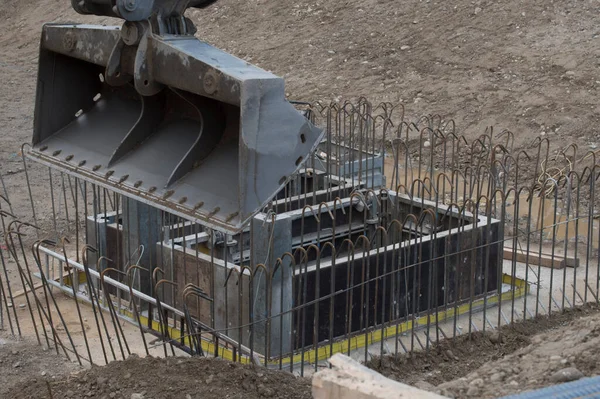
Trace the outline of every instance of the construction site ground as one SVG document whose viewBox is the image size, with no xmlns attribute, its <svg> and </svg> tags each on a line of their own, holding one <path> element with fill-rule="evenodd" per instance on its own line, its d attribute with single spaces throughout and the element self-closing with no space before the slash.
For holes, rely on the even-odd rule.
<svg viewBox="0 0 600 399">
<path fill-rule="evenodd" d="M 597 307 L 588 306 L 549 317 L 543 317 L 503 328 L 500 332 L 473 333 L 471 337 L 463 335 L 453 343 L 444 342 L 426 352 L 418 352 L 411 358 L 402 356 L 397 359 L 392 357 L 374 358 L 367 364 L 390 378 L 451 397 L 493 398 L 550 385 L 565 381 L 564 370 L 576 375 L 591 376 L 600 374 L 600 313 Z M 47 397 L 73 398 L 86 397 L 109 398 L 136 398 L 131 394 L 139 394 L 147 398 L 310 398 L 310 379 L 296 376 L 288 372 L 268 370 L 262 367 L 241 365 L 214 359 L 198 358 L 140 358 L 134 355 L 125 361 L 115 362 L 107 366 L 86 369 L 65 360 L 54 352 L 41 349 L 36 342 L 17 342 L 6 336 L 0 343 L 0 397 L 14 398 Z"/>
<path fill-rule="evenodd" d="M 584 376 L 595 376 L 600 374 L 600 347 L 600 314 L 597 306 L 586 306 L 550 316 L 543 316 L 503 327 L 499 330 L 464 334 L 454 341 L 442 341 L 429 351 L 416 352 L 412 357 L 403 357 L 386 356 L 382 358 L 375 358 L 368 362 L 369 366 L 390 378 L 450 397 L 495 398 L 569 381 L 562 374 L 567 370 L 580 378 Z"/>
<path fill-rule="evenodd" d="M 515 132 L 515 147 L 520 149 L 536 137 L 547 137 L 558 143 L 576 142 L 583 154 L 600 146 L 598 91 L 600 87 L 600 28 L 597 22 L 600 6 L 597 1 L 506 0 L 502 1 L 458 0 L 452 2 L 421 0 L 307 1 L 221 0 L 206 10 L 187 12 L 198 26 L 197 37 L 286 78 L 287 94 L 291 99 L 328 102 L 365 96 L 373 102 L 387 101 L 404 104 L 409 121 L 423 114 L 438 114 L 455 120 L 459 132 L 474 139 L 490 125 Z M 83 397 L 131 397 L 135 392 L 149 398 L 187 397 L 264 397 L 299 398 L 310 397 L 310 381 L 289 374 L 201 359 L 132 359 L 106 367 L 86 370 L 29 340 L 17 341 L 3 330 L 0 334 L 0 397 L 22 398 L 31 397 Z M 559 382 L 554 373 L 571 366 L 588 376 L 597 374 L 600 340 L 600 313 L 590 308 L 542 321 L 535 321 L 502 333 L 504 338 L 476 335 L 410 360 L 373 365 L 380 371 L 399 380 L 460 397 L 491 397 Z M 0 7 L 0 171 L 9 193 L 15 215 L 26 218 L 31 212 L 20 152 L 22 143 L 31 141 L 39 39 L 42 23 L 71 21 L 118 25 L 116 20 L 76 15 L 69 0 L 1 1 Z M 48 201 L 39 201 L 37 217 L 42 227 L 51 225 L 52 214 Z M 15 291 L 20 290 L 14 262 L 7 263 Z M 24 296 L 15 305 L 24 321 L 28 316 Z M 32 327 L 24 323 L 24 335 L 33 338 Z M 33 166 L 33 173 L 43 177 L 43 169 Z M 127 334 L 136 334 L 135 326 Z"/>
</svg>

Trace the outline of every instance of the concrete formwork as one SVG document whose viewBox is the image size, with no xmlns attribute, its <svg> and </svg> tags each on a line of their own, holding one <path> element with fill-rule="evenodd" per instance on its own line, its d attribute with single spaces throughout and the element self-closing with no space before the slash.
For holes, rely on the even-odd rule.
<svg viewBox="0 0 600 399">
<path fill-rule="evenodd" d="M 355 197 L 331 201 L 318 208 L 304 209 L 297 208 L 280 214 L 262 213 L 255 217 L 250 227 L 237 236 L 221 237 L 218 245 L 212 231 L 192 234 L 193 226 L 163 226 L 163 239 L 155 241 L 153 251 L 164 274 L 178 286 L 163 286 L 157 293 L 162 301 L 180 309 L 186 304 L 190 314 L 204 325 L 217 330 L 269 357 L 281 356 L 314 343 L 351 336 L 396 321 L 406 320 L 425 311 L 451 306 L 498 290 L 502 242 L 502 233 L 499 221 L 424 200 L 415 200 L 387 191 L 384 199 L 361 206 Z M 373 221 L 400 219 L 407 214 L 425 214 L 436 215 L 433 221 L 417 225 L 409 220 L 402 225 L 397 223 L 389 225 L 385 236 Z M 186 284 L 194 284 L 212 300 L 187 297 L 184 302 L 183 293 Z M 360 236 L 371 238 L 367 246 L 357 244 L 352 251 L 347 243 Z M 247 259 L 242 268 L 239 259 Z M 251 257 L 242 255 L 247 250 Z"/>
</svg>

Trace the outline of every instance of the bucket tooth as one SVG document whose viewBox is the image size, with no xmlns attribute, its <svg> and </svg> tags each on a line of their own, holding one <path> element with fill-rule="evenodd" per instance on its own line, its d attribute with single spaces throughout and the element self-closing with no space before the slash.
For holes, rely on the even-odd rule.
<svg viewBox="0 0 600 399">
<path fill-rule="evenodd" d="M 42 32 L 32 148 L 29 155 L 43 163 L 130 197 L 223 231 L 236 232 L 275 195 L 302 165 L 321 140 L 324 132 L 314 126 L 285 99 L 282 79 L 188 35 L 169 35 L 145 34 L 136 40 L 126 37 L 118 27 L 72 25 L 45 25 Z M 137 31 L 144 32 L 143 25 L 137 25 Z"/>
</svg>

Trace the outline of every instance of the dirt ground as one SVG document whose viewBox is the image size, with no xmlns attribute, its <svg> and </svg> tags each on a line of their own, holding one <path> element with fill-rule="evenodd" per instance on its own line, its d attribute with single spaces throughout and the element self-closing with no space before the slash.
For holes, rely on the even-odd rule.
<svg viewBox="0 0 600 399">
<path fill-rule="evenodd" d="M 476 138 L 491 124 L 497 131 L 508 129 L 515 133 L 515 148 L 522 148 L 534 138 L 543 135 L 560 144 L 578 142 L 580 155 L 600 145 L 599 116 L 596 99 L 600 85 L 600 32 L 596 19 L 600 5 L 593 1 L 504 0 L 499 2 L 462 0 L 448 2 L 416 0 L 314 1 L 250 1 L 220 0 L 208 9 L 187 11 L 198 27 L 197 37 L 285 78 L 288 98 L 309 101 L 331 101 L 365 96 L 375 103 L 386 101 L 404 104 L 409 121 L 423 114 L 438 114 L 455 120 L 459 132 Z M 119 20 L 75 14 L 68 0 L 4 0 L 0 6 L 0 112 L 0 172 L 11 195 L 16 213 L 22 216 L 29 214 L 27 193 L 23 186 L 24 169 L 19 155 L 21 144 L 31 140 L 40 30 L 44 22 L 76 21 L 86 23 L 119 24 Z M 49 223 L 50 208 L 38 210 L 40 222 Z M 31 173 L 44 181 L 45 171 Z"/>
<path fill-rule="evenodd" d="M 79 366 L 69 362 L 63 357 L 50 350 L 43 350 L 36 342 L 26 341 L 17 341 L 10 337 L 4 335 L 0 335 L 0 397 L 5 398 L 10 398 L 16 396 L 15 387 L 20 385 L 27 386 L 32 380 L 41 379 L 45 379 L 51 381 L 81 370 Z M 43 393 L 40 392 L 39 397 L 45 397 Z"/>
<path fill-rule="evenodd" d="M 435 112 L 455 120 L 459 129 L 471 136 L 479 136 L 489 124 L 514 131 L 519 145 L 542 133 L 569 141 L 576 140 L 582 148 L 599 146 L 600 134 L 596 128 L 600 119 L 597 106 L 600 37 L 597 18 L 600 6 L 596 1 L 508 1 L 458 0 L 453 2 L 412 0 L 312 1 L 221 0 L 207 9 L 187 12 L 198 25 L 198 37 L 285 78 L 289 98 L 308 101 L 353 98 L 363 95 L 375 102 L 386 101 L 405 103 L 409 117 Z M 20 144 L 30 139 L 33 116 L 39 34 L 43 22 L 74 21 L 104 23 L 116 23 L 110 19 L 76 15 L 67 0 L 38 0 L 26 2 L 5 0 L 0 7 L 0 91 L 0 125 L 2 173 L 16 172 L 19 167 L 17 154 Z"/>
<path fill-rule="evenodd" d="M 474 333 L 470 338 L 465 334 L 453 342 L 443 342 L 428 353 L 419 351 L 410 358 L 383 357 L 371 360 L 369 366 L 390 378 L 451 397 L 461 398 L 465 397 L 494 398 L 568 381 L 569 377 L 561 375 L 569 372 L 573 380 L 586 376 L 595 376 L 600 374 L 600 310 L 597 306 L 586 306 L 549 317 L 545 316 L 501 328 L 499 332 Z"/>
<path fill-rule="evenodd" d="M 585 306 L 550 318 L 544 317 L 502 328 L 500 333 L 474 333 L 470 339 L 464 335 L 452 343 L 444 342 L 427 353 L 418 351 L 412 358 L 375 358 L 368 365 L 390 378 L 454 398 L 493 398 L 550 385 L 600 373 L 600 309 L 596 306 Z M 5 338 L 0 341 L 0 397 L 21 398 L 37 397 L 62 398 L 94 397 L 101 398 L 290 398 L 310 398 L 310 380 L 287 373 L 206 358 L 139 358 L 133 355 L 125 361 L 114 362 L 107 366 L 85 369 L 58 356 L 54 352 L 41 350 L 35 342 L 18 342 Z"/>
<path fill-rule="evenodd" d="M 582 153 L 600 146 L 598 95 L 600 84 L 600 29 L 597 22 L 600 3 L 596 1 L 506 0 L 501 1 L 457 0 L 452 2 L 421 0 L 306 1 L 222 0 L 204 11 L 189 11 L 188 15 L 197 23 L 199 38 L 286 78 L 287 96 L 293 99 L 330 101 L 365 96 L 375 103 L 382 101 L 405 104 L 408 120 L 423 114 L 439 114 L 455 120 L 460 133 L 475 138 L 490 125 L 515 132 L 515 148 L 523 147 L 535 137 L 544 136 L 561 143 L 577 142 Z M 30 342 L 14 342 L 5 337 L 0 342 L 0 397 L 49 397 L 47 380 L 56 399 L 74 391 L 74 396 L 125 397 L 146 392 L 146 397 L 183 397 L 202 393 L 202 397 L 261 397 L 308 397 L 308 381 L 220 363 L 204 371 L 206 360 L 170 360 L 176 368 L 155 359 L 135 359 L 71 376 L 79 368 Z M 444 347 L 441 355 L 418 356 L 409 363 L 392 363 L 386 370 L 410 383 L 428 384 L 458 396 L 490 397 L 544 385 L 558 369 L 573 366 L 586 375 L 596 374 L 600 315 L 596 312 L 582 311 L 549 322 L 502 332 L 505 340 L 494 344 L 489 337 L 475 336 L 473 343 Z M 20 152 L 21 144 L 31 140 L 40 30 L 43 23 L 66 21 L 108 24 L 119 23 L 106 18 L 76 15 L 67 0 L 3 0 L 0 4 L 0 173 L 7 187 L 16 215 L 22 217 L 30 213 Z M 50 225 L 51 209 L 37 208 L 40 226 Z M 32 172 L 44 182 L 45 170 L 33 167 Z M 11 281 L 18 281 L 12 261 L 9 265 Z M 184 389 L 189 391 L 168 391 L 169 386 Z M 141 372 L 128 380 L 127 373 Z M 213 372 L 214 383 L 205 383 Z M 226 385 L 225 381 L 233 375 L 234 382 Z"/>
<path fill-rule="evenodd" d="M 600 37 L 596 19 L 600 7 L 596 1 L 481 1 L 366 0 L 362 1 L 262 1 L 250 2 L 222 1 L 208 13 L 192 12 L 200 22 L 198 36 L 285 77 L 290 97 L 307 100 L 325 100 L 365 95 L 374 101 L 400 102 L 406 105 L 409 117 L 432 112 L 453 118 L 461 131 L 473 136 L 480 135 L 488 124 L 514 131 L 518 142 L 528 141 L 541 133 L 579 141 L 581 145 L 596 144 L 599 134 L 594 127 L 598 121 L 596 95 L 600 82 L 598 76 Z"/>
<path fill-rule="evenodd" d="M 220 0 L 205 10 L 191 10 L 187 13 L 197 24 L 199 38 L 285 78 L 288 98 L 298 100 L 327 102 L 365 96 L 375 103 L 386 101 L 405 105 L 407 120 L 414 120 L 422 114 L 438 114 L 455 120 L 458 131 L 470 138 L 477 137 L 491 124 L 498 131 L 509 129 L 515 133 L 515 152 L 541 135 L 560 145 L 577 142 L 580 156 L 600 146 L 599 116 L 597 98 L 600 81 L 600 31 L 596 19 L 600 6 L 596 1 L 505 0 L 501 1 L 459 0 L 451 2 L 420 0 L 306 1 Z M 11 196 L 15 213 L 21 218 L 31 214 L 19 147 L 31 138 L 41 24 L 48 22 L 75 21 L 84 23 L 121 24 L 119 20 L 75 14 L 68 0 L 4 0 L 0 6 L 0 135 L 0 173 Z M 46 170 L 33 167 L 34 197 L 49 197 L 42 188 L 48 180 Z M 51 226 L 49 201 L 39 201 L 38 222 L 43 227 Z"/>
<path fill-rule="evenodd" d="M 74 364 L 63 362 L 61 358 L 48 351 L 40 353 L 40 348 L 34 343 L 5 342 L 0 348 L 0 397 L 17 399 L 34 398 L 84 398 L 82 397 L 139 399 L 146 398 L 209 398 L 265 398 L 298 399 L 310 398 L 310 380 L 296 377 L 290 373 L 267 370 L 260 367 L 245 366 L 220 360 L 201 358 L 172 358 L 164 359 L 131 357 L 124 361 L 112 363 L 108 366 L 92 368 L 88 370 L 83 370 Z"/>
<path fill-rule="evenodd" d="M 409 121 L 423 114 L 438 114 L 455 120 L 458 132 L 476 138 L 491 124 L 497 131 L 508 129 L 515 133 L 515 151 L 541 135 L 560 145 L 577 142 L 580 156 L 600 146 L 599 113 L 596 99 L 600 85 L 600 30 L 596 21 L 600 5 L 594 1 L 505 0 L 501 2 L 458 0 L 451 2 L 423 0 L 306 1 L 221 0 L 205 10 L 191 10 L 187 13 L 197 24 L 199 38 L 284 77 L 289 98 L 298 100 L 326 102 L 365 96 L 375 103 L 386 101 L 404 104 Z M 31 138 L 41 24 L 48 22 L 75 21 L 84 23 L 119 24 L 119 20 L 75 14 L 68 0 L 3 0 L 0 8 L 0 174 L 10 194 L 14 212 L 21 218 L 30 217 L 29 196 L 24 184 L 24 171 L 19 147 Z M 48 197 L 46 170 L 34 167 L 31 173 L 34 184 L 34 200 Z M 53 224 L 48 201 L 40 201 L 36 221 L 44 228 Z"/>
</svg>

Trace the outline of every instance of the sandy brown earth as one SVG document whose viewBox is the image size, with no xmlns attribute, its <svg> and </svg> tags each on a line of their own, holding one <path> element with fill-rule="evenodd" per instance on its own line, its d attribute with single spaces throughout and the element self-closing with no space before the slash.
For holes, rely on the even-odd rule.
<svg viewBox="0 0 600 399">
<path fill-rule="evenodd" d="M 288 97 L 298 100 L 326 102 L 365 96 L 375 103 L 386 101 L 405 105 L 407 118 L 411 121 L 424 114 L 438 114 L 455 120 L 459 131 L 469 137 L 477 137 L 490 125 L 515 132 L 515 148 L 522 148 L 534 138 L 544 135 L 559 145 L 578 142 L 580 156 L 600 146 L 599 116 L 596 99 L 600 85 L 600 31 L 597 20 L 600 4 L 595 1 L 506 0 L 502 1 L 458 0 L 453 2 L 422 0 L 306 1 L 220 0 L 208 9 L 187 11 L 198 27 L 198 37 L 286 78 Z M 15 212 L 21 217 L 30 214 L 23 184 L 23 166 L 19 155 L 20 145 L 30 140 L 33 121 L 38 45 L 41 26 L 46 22 L 75 21 L 88 23 L 119 24 L 119 20 L 75 14 L 68 0 L 3 0 L 0 10 L 0 172 L 11 194 Z M 39 209 L 41 222 L 48 224 L 50 208 Z M 37 181 L 44 180 L 46 172 L 40 169 L 32 172 Z M 39 190 L 34 196 L 49 195 Z"/>
<path fill-rule="evenodd" d="M 583 145 L 598 140 L 598 113 L 596 97 L 599 84 L 600 31 L 596 19 L 600 5 L 590 1 L 442 1 L 394 0 L 326 1 L 257 1 L 247 2 L 223 1 L 207 13 L 198 13 L 199 36 L 286 78 L 289 97 L 308 100 L 366 96 L 374 101 L 384 100 L 406 104 L 409 115 L 435 113 L 454 118 L 460 129 L 477 136 L 489 125 L 513 130 L 521 141 L 530 139 L 543 131 L 550 135 L 578 139 Z"/>
<path fill-rule="evenodd" d="M 458 131 L 471 138 L 479 136 L 490 125 L 515 132 L 515 152 L 540 135 L 547 137 L 557 146 L 578 142 L 580 157 L 590 150 L 599 151 L 600 138 L 597 96 L 600 85 L 600 31 L 597 20 L 600 4 L 596 1 L 505 0 L 501 1 L 459 0 L 453 2 L 421 0 L 306 1 L 220 0 L 208 9 L 187 11 L 198 27 L 198 37 L 286 78 L 288 96 L 293 99 L 326 102 L 367 96 L 372 102 L 389 101 L 405 105 L 407 118 L 411 121 L 424 114 L 438 114 L 456 121 Z M 15 213 L 21 218 L 31 216 L 19 146 L 30 140 L 33 121 L 39 39 L 42 24 L 46 22 L 75 21 L 84 23 L 119 24 L 119 20 L 75 14 L 68 0 L 4 0 L 0 7 L 0 174 L 8 189 Z M 33 167 L 34 199 L 48 197 L 46 170 Z M 42 227 L 51 227 L 49 201 L 39 201 L 38 222 Z"/>
<path fill-rule="evenodd" d="M 455 120 L 460 132 L 475 138 L 490 124 L 515 131 L 517 148 L 542 134 L 559 143 L 577 142 L 583 153 L 600 145 L 598 90 L 600 86 L 600 28 L 597 22 L 600 6 L 598 1 L 505 0 L 501 1 L 464 0 L 446 1 L 414 0 L 313 1 L 221 0 L 205 11 L 189 11 L 189 16 L 196 21 L 200 38 L 286 78 L 288 97 L 299 100 L 338 100 L 365 95 L 374 102 L 387 101 L 405 104 L 408 119 L 433 112 Z M 533 332 L 506 334 L 505 342 L 491 343 L 488 337 L 476 337 L 478 344 L 448 348 L 448 363 L 468 364 L 466 368 L 445 372 L 441 362 L 412 368 L 411 382 L 427 381 L 461 397 L 469 391 L 483 397 L 548 384 L 550 376 L 560 368 L 574 366 L 587 375 L 597 374 L 596 365 L 599 316 L 595 313 L 531 338 Z M 75 15 L 68 0 L 3 0 L 0 5 L 0 175 L 6 183 L 17 217 L 30 214 L 19 145 L 30 140 L 33 118 L 39 33 L 43 22 L 74 21 L 113 24 L 108 18 Z M 51 352 L 42 352 L 36 344 L 2 341 L 0 348 L 0 398 L 8 391 L 48 398 L 46 379 L 54 392 L 63 393 L 74 389 L 75 398 L 84 393 L 107 397 L 146 392 L 148 397 L 169 397 L 173 392 L 150 391 L 148 387 L 160 379 L 156 374 L 143 373 L 129 382 L 148 378 L 148 386 L 135 386 L 122 379 L 126 367 L 147 371 L 147 361 L 158 371 L 169 372 L 164 362 L 136 359 L 104 369 L 94 369 L 83 375 L 69 376 L 76 368 Z M 307 393 L 307 383 L 288 376 L 258 376 L 259 371 L 233 368 L 233 375 L 240 380 L 231 389 L 243 389 L 246 378 L 251 391 L 227 391 L 234 397 L 250 397 L 271 392 L 258 387 L 272 388 L 273 377 L 287 382 L 286 391 L 276 391 L 273 397 Z M 196 380 L 189 374 L 204 366 L 187 361 L 170 360 L 185 371 L 173 376 L 203 387 L 210 375 L 203 370 Z M 116 370 L 119 390 L 111 388 L 107 370 Z M 41 225 L 50 223 L 48 208 L 41 208 L 38 217 Z M 214 386 L 225 393 L 227 388 L 216 373 Z M 104 378 L 110 389 L 97 390 L 98 378 Z M 45 170 L 33 167 L 31 174 L 42 177 Z M 430 372 L 437 366 L 444 378 Z M 202 391 L 205 398 L 216 392 Z M 530 369 L 537 361 L 541 368 Z"/>
<path fill-rule="evenodd" d="M 76 399 L 85 397 L 102 398 L 150 399 L 201 398 L 215 399 L 220 398 L 252 398 L 307 399 L 311 397 L 309 379 L 296 377 L 289 373 L 269 370 L 259 367 L 246 366 L 226 361 L 202 358 L 172 358 L 164 359 L 131 357 L 125 361 L 111 363 L 107 366 L 82 370 L 79 366 L 63 361 L 61 357 L 48 351 L 42 352 L 39 347 L 33 343 L 4 342 L 0 347 L 0 397 L 14 399 L 39 398 L 69 398 Z"/>
<path fill-rule="evenodd" d="M 455 119 L 459 128 L 474 136 L 480 134 L 488 124 L 515 131 L 518 140 L 527 140 L 542 133 L 578 141 L 583 146 L 597 145 L 600 133 L 596 129 L 599 119 L 596 97 L 600 86 L 600 31 L 597 20 L 600 4 L 594 1 L 505 0 L 501 1 L 421 1 L 417 0 L 311 1 L 221 0 L 207 10 L 187 12 L 198 24 L 198 37 L 286 78 L 288 97 L 308 101 L 366 96 L 374 102 L 383 101 L 402 102 L 411 116 L 434 112 Z M 31 132 L 39 31 L 44 22 L 73 21 L 111 23 L 110 19 L 76 15 L 67 0 L 38 0 L 26 2 L 5 0 L 0 7 L 0 83 L 2 107 L 0 125 L 2 172 L 15 168 L 12 162 L 19 144 L 28 140 Z"/>
<path fill-rule="evenodd" d="M 494 398 L 584 377 L 600 375 L 600 314 L 598 306 L 587 306 L 550 317 L 543 317 L 501 329 L 500 333 L 474 333 L 471 337 L 461 336 L 453 342 L 443 342 L 429 352 L 417 352 L 412 357 L 373 359 L 368 365 L 390 378 L 455 398 Z M 43 351 L 35 342 L 16 342 L 5 339 L 0 341 L 0 397 L 21 398 L 39 397 L 70 398 L 90 397 L 105 398 L 232 398 L 310 398 L 310 380 L 282 372 L 206 358 L 140 358 L 133 356 L 125 361 L 111 363 L 107 366 L 85 369 L 65 360 L 51 351 Z"/>
<path fill-rule="evenodd" d="M 502 1 L 458 0 L 453 2 L 418 0 L 310 1 L 220 0 L 208 9 L 187 11 L 198 27 L 198 37 L 286 78 L 288 97 L 298 100 L 329 102 L 366 96 L 373 102 L 388 101 L 405 105 L 407 118 L 411 121 L 424 114 L 439 114 L 456 121 L 459 132 L 471 138 L 479 136 L 490 125 L 515 132 L 515 149 L 522 148 L 534 138 L 543 135 L 558 145 L 578 142 L 580 156 L 600 146 L 599 116 L 596 99 L 600 85 L 600 31 L 597 20 L 600 4 L 595 1 L 506 0 Z M 85 23 L 118 24 L 119 20 L 75 14 L 68 0 L 4 0 L 0 7 L 0 173 L 6 184 L 18 217 L 31 215 L 24 183 L 24 170 L 20 156 L 20 145 L 31 140 L 40 30 L 44 22 L 76 21 Z M 39 201 L 38 223 L 46 228 L 52 223 L 47 201 Z M 31 173 L 35 182 L 45 184 L 47 171 L 36 167 Z M 49 197 L 42 184 L 34 184 L 34 197 Z"/>
<path fill-rule="evenodd" d="M 422 352 L 415 353 L 412 357 L 385 357 L 372 360 L 368 366 L 393 379 L 450 397 L 495 398 L 520 392 L 600 374 L 600 313 L 597 305 L 567 311 L 550 317 L 544 316 L 501 328 L 499 332 L 474 333 L 471 337 L 464 335 L 451 342 L 443 341 L 428 353 Z"/>
<path fill-rule="evenodd" d="M 69 362 L 63 357 L 50 350 L 44 350 L 33 341 L 17 341 L 13 338 L 4 335 L 0 335 L 0 398 L 10 398 L 16 395 L 17 386 L 26 386 L 37 379 L 43 379 L 50 382 L 62 377 L 81 370 L 80 366 Z M 42 392 L 39 397 L 44 397 Z"/>
</svg>

